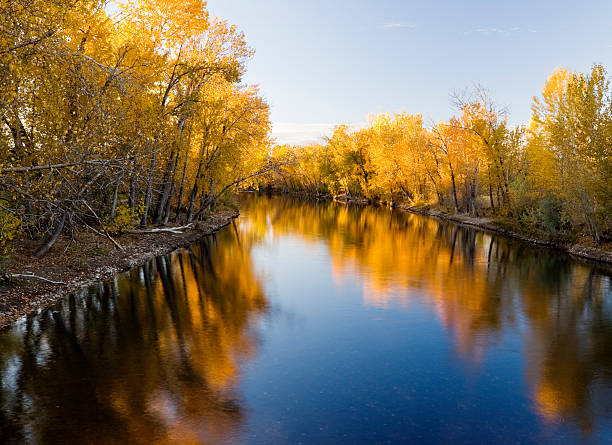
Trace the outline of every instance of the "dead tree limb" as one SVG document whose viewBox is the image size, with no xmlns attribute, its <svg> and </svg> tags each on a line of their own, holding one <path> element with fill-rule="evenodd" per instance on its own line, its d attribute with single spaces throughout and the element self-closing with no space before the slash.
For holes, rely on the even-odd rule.
<svg viewBox="0 0 612 445">
<path fill-rule="evenodd" d="M 116 247 L 116 248 L 120 250 L 124 250 L 123 246 L 120 245 L 116 240 L 111 237 L 109 233 L 105 230 L 99 231 L 88 224 L 81 218 L 79 216 L 79 220 L 88 228 L 96 234 L 100 236 L 108 238 Z"/>
<path fill-rule="evenodd" d="M 52 280 L 39 276 L 29 273 L 27 274 L 9 274 L 5 275 L 10 279 L 17 278 L 27 278 L 36 279 L 53 284 L 58 285 L 66 285 L 66 283 L 62 281 L 56 281 Z"/>
<path fill-rule="evenodd" d="M 157 228 L 153 229 L 135 230 L 128 230 L 124 233 L 136 234 L 140 234 L 163 233 L 167 233 L 180 234 L 184 233 L 183 230 L 188 229 L 194 224 L 190 223 L 183 226 L 177 227 Z"/>
</svg>

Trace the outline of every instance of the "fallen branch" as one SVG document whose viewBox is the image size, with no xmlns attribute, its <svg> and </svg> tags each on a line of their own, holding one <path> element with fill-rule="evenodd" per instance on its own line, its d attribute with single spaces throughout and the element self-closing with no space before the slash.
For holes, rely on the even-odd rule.
<svg viewBox="0 0 612 445">
<path fill-rule="evenodd" d="M 181 234 L 185 232 L 181 231 L 190 228 L 194 223 L 190 223 L 184 226 L 176 227 L 158 228 L 154 229 L 134 230 L 128 230 L 124 233 L 135 234 L 141 234 L 162 233 L 166 233 Z"/>
<path fill-rule="evenodd" d="M 31 278 L 36 279 L 53 284 L 58 285 L 66 285 L 66 283 L 62 281 L 55 281 L 39 276 L 29 273 L 27 274 L 9 274 L 5 276 L 9 278 L 9 279 L 18 278 Z"/>
<path fill-rule="evenodd" d="M 110 235 L 105 229 L 99 231 L 89 225 L 81 218 L 77 216 L 82 223 L 88 228 L 98 235 L 107 237 L 116 247 L 116 248 L 120 250 L 124 250 L 122 246 L 114 239 Z M 88 208 L 99 222 L 99 218 L 91 206 L 85 200 L 81 200 Z"/>
<path fill-rule="evenodd" d="M 108 238 L 115 246 L 116 248 L 120 250 L 124 250 L 123 246 L 119 244 L 116 240 L 111 237 L 109 233 L 105 230 L 99 231 L 89 225 L 84 221 L 80 218 L 79 218 L 84 225 L 91 230 L 96 234 L 100 236 Z"/>
</svg>

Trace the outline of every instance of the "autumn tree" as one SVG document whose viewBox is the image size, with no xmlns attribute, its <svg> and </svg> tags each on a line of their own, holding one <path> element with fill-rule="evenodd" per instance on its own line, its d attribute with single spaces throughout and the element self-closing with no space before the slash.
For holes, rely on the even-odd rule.
<svg viewBox="0 0 612 445">
<path fill-rule="evenodd" d="M 185 202 L 190 191 L 194 198 L 191 219 L 203 217 L 223 193 L 231 190 L 245 178 L 266 170 L 269 125 L 267 104 L 259 97 L 257 90 L 239 85 L 251 53 L 241 31 L 219 19 L 211 19 L 202 0 L 169 1 L 129 0 L 116 2 L 116 8 L 107 9 L 104 1 L 85 0 L 66 4 L 52 0 L 1 2 L 0 56 L 3 72 L 0 96 L 1 133 L 0 168 L 0 221 L 7 220 L 2 229 L 2 242 L 20 231 L 31 237 L 47 237 L 35 255 L 44 255 L 68 226 L 72 231 L 83 228 L 101 236 L 138 224 L 164 224 L 185 217 Z M 216 153 L 211 159 L 198 149 L 205 145 Z M 207 167 L 197 175 L 196 168 L 202 161 Z M 207 116 L 218 116 L 205 123 Z"/>
<path fill-rule="evenodd" d="M 541 97 L 534 100 L 530 140 L 533 176 L 546 183 L 550 189 L 577 211 L 570 213 L 582 219 L 593 239 L 597 242 L 602 241 L 604 231 L 610 227 L 612 196 L 610 185 L 612 181 L 612 157 L 611 153 L 612 135 L 612 102 L 607 75 L 602 65 L 594 65 L 589 74 L 571 73 L 565 70 L 557 70 L 548 80 L 543 89 Z"/>
</svg>

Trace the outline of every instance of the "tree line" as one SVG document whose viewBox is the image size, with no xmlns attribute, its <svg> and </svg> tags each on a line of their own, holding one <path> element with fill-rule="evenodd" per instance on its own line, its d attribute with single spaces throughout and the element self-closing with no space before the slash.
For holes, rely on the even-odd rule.
<svg viewBox="0 0 612 445">
<path fill-rule="evenodd" d="M 557 70 L 547 81 L 540 96 L 533 101 L 533 117 L 527 126 L 510 126 L 507 110 L 497 105 L 484 88 L 453 96 L 458 115 L 448 120 L 425 126 L 421 115 L 404 113 L 373 116 L 366 127 L 358 130 L 341 124 L 324 143 L 305 146 L 271 146 L 269 108 L 255 87 L 243 85 L 241 81 L 252 53 L 239 29 L 219 19 L 211 18 L 203 0 L 0 0 L 0 259 L 9 254 L 16 238 L 40 240 L 35 256 L 44 256 L 61 235 L 85 229 L 106 237 L 138 226 L 192 223 L 203 217 L 243 183 L 287 191 L 353 197 L 394 204 L 435 205 L 448 212 L 501 217 L 553 236 L 589 235 L 598 243 L 610 240 L 612 164 L 612 102 L 607 73 L 597 64 L 586 74 Z"/>
<path fill-rule="evenodd" d="M 597 243 L 611 241 L 612 234 L 612 97 L 607 74 L 602 66 L 594 65 L 589 73 L 584 74 L 558 69 L 547 80 L 539 97 L 534 98 L 532 107 L 533 115 L 528 125 L 513 126 L 508 124 L 508 110 L 496 104 L 487 90 L 478 85 L 468 92 L 451 95 L 457 115 L 446 121 L 425 125 L 420 114 L 386 114 L 370 117 L 366 127 L 354 129 L 340 124 L 323 143 L 300 146 L 281 145 L 274 148 L 271 157 L 287 164 L 279 170 L 271 171 L 254 186 L 315 195 L 325 195 L 412 206 L 433 206 L 449 213 L 464 213 L 474 217 L 491 216 L 531 232 L 569 239 L 588 235 Z"/>
<path fill-rule="evenodd" d="M 252 52 L 238 28 L 209 15 L 204 0 L 68 0 L 0 0 L 0 257 L 9 253 L 14 238 L 25 237 L 42 240 L 35 256 L 45 255 L 60 235 L 84 229 L 107 235 L 140 225 L 194 222 L 206 215 L 235 185 L 266 170 L 270 143 L 269 107 L 255 87 L 242 85 L 241 80 Z"/>
</svg>

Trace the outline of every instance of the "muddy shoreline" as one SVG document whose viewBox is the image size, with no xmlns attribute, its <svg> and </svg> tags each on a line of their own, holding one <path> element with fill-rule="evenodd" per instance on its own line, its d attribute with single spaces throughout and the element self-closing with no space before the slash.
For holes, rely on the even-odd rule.
<svg viewBox="0 0 612 445">
<path fill-rule="evenodd" d="M 215 213 L 206 220 L 201 222 L 193 229 L 181 234 L 176 234 L 164 232 L 122 236 L 117 239 L 124 249 L 119 250 L 113 246 L 109 240 L 93 238 L 91 233 L 82 234 L 80 239 L 73 245 L 67 240 L 59 241 L 52 251 L 41 260 L 36 260 L 31 257 L 32 245 L 23 245 L 18 248 L 17 257 L 10 270 L 13 273 L 30 273 L 66 283 L 57 285 L 30 278 L 13 279 L 10 284 L 0 286 L 0 329 L 4 328 L 22 316 L 57 303 L 65 296 L 98 282 L 107 280 L 119 273 L 137 267 L 158 256 L 164 255 L 214 233 L 229 224 L 240 214 L 237 210 L 223 210 Z"/>
</svg>

